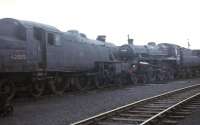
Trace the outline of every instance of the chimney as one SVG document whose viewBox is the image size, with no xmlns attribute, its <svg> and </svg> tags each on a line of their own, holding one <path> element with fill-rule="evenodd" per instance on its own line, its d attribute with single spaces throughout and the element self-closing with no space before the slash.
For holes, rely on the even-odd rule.
<svg viewBox="0 0 200 125">
<path fill-rule="evenodd" d="M 97 40 L 104 42 L 106 42 L 106 36 L 104 35 L 98 35 L 96 39 Z"/>
<path fill-rule="evenodd" d="M 128 43 L 129 45 L 133 45 L 133 43 L 134 39 L 128 39 Z"/>
<path fill-rule="evenodd" d="M 128 35 L 128 43 L 129 45 L 133 45 L 133 43 L 134 39 L 130 39 L 129 34 Z"/>
</svg>

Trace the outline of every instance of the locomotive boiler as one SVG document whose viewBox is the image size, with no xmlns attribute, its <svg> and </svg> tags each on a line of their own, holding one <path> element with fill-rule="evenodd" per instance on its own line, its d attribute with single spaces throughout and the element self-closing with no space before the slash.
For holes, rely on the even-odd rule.
<svg viewBox="0 0 200 125">
<path fill-rule="evenodd" d="M 120 46 L 119 51 L 119 56 L 121 59 L 128 60 L 133 60 L 135 58 L 153 58 L 164 57 L 168 54 L 166 52 L 161 50 L 159 46 L 158 46 L 153 42 L 151 42 L 146 45 L 135 45 L 128 43 L 130 44 L 127 44 Z"/>
</svg>

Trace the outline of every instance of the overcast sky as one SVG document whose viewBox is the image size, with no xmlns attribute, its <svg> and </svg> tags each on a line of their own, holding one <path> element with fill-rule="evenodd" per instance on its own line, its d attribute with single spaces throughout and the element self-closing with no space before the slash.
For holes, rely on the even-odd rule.
<svg viewBox="0 0 200 125">
<path fill-rule="evenodd" d="M 0 18 L 4 18 L 7 17 L 33 21 L 51 25 L 56 27 L 62 31 L 66 31 L 72 29 L 76 29 L 86 34 L 90 38 L 95 39 L 98 34 L 103 34 L 107 35 L 107 40 L 116 44 L 119 45 L 126 43 L 128 33 L 135 40 L 135 44 L 145 44 L 150 41 L 160 42 L 164 42 L 175 43 L 187 47 L 187 39 L 189 39 L 192 48 L 200 48 L 200 2 L 197 0 L 0 0 Z"/>
</svg>

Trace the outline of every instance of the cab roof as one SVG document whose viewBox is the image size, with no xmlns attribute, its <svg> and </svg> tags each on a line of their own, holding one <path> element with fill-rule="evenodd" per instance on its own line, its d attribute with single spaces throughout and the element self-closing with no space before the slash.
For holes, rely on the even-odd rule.
<svg viewBox="0 0 200 125">
<path fill-rule="evenodd" d="M 0 23 L 2 21 L 12 22 L 16 24 L 21 25 L 27 28 L 38 27 L 48 31 L 56 32 L 60 32 L 61 31 L 56 28 L 52 26 L 44 24 L 34 22 L 30 21 L 19 20 L 12 18 L 2 18 L 4 19 L 0 19 Z"/>
</svg>

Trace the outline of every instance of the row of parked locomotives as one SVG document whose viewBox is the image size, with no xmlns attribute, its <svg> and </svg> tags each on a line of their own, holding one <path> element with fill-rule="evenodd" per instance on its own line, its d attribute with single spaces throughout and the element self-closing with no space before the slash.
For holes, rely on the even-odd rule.
<svg viewBox="0 0 200 125">
<path fill-rule="evenodd" d="M 133 45 L 129 39 L 129 44 L 120 46 L 116 46 L 105 41 L 105 36 L 98 36 L 96 40 L 88 39 L 86 35 L 74 30 L 63 32 L 60 31 L 54 27 L 47 25 L 26 21 L 24 21 L 8 18 L 0 19 L 0 93 L 11 99 L 18 93 L 25 92 L 34 97 L 38 97 L 46 93 L 53 93 L 59 95 L 63 94 L 67 90 L 71 89 L 84 90 L 90 88 L 100 88 L 109 85 L 120 86 L 129 83 L 147 83 L 165 80 L 172 80 L 176 77 L 184 77 L 198 74 L 199 70 L 200 56 L 199 50 L 192 50 L 183 48 L 179 46 L 165 43 L 160 44 L 150 43 L 148 45 L 142 46 Z"/>
</svg>

